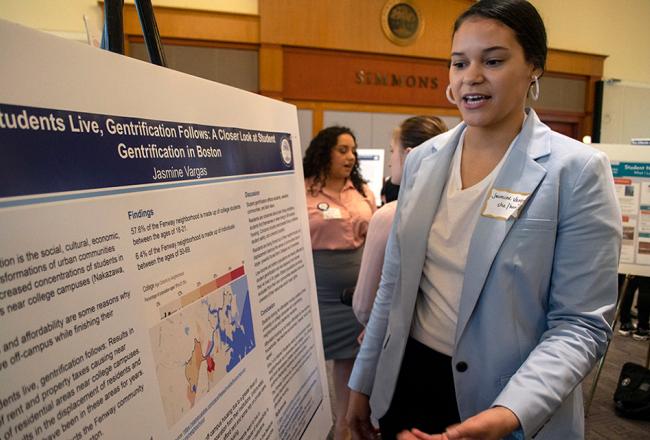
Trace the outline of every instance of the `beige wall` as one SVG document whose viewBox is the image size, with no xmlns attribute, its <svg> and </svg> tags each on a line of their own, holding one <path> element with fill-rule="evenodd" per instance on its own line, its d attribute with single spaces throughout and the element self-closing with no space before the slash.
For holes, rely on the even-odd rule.
<svg viewBox="0 0 650 440">
<path fill-rule="evenodd" d="M 85 30 L 82 16 L 86 15 L 91 25 L 101 28 L 102 12 L 96 1 L 92 0 L 0 0 L 0 17 L 29 27 L 66 34 L 78 34 L 83 37 Z"/>
<path fill-rule="evenodd" d="M 618 78 L 627 81 L 650 83 L 650 30 L 648 26 L 650 22 L 650 0 L 530 0 L 538 9 L 545 22 L 549 39 L 549 45 L 554 48 L 610 55 L 605 62 L 604 73 L 605 78 Z"/>
<path fill-rule="evenodd" d="M 182 8 L 203 10 L 247 14 L 258 14 L 258 0 L 152 0 L 152 3 L 156 6 L 164 6 Z M 134 0 L 125 0 L 125 3 L 129 3 L 133 4 Z"/>
<path fill-rule="evenodd" d="M 43 30 L 57 32 L 63 34 L 85 34 L 85 30 L 82 15 L 88 16 L 91 25 L 95 25 L 98 29 L 102 27 L 102 6 L 98 6 L 98 0 L 0 0 L 0 17 L 12 21 L 31 27 Z M 248 14 L 258 14 L 258 0 L 152 0 L 153 6 L 167 6 L 214 11 Z M 126 3 L 133 3 L 133 0 L 126 0 Z"/>
<path fill-rule="evenodd" d="M 615 77 L 626 81 L 650 83 L 650 32 L 647 27 L 650 22 L 650 0 L 530 0 L 539 10 L 547 25 L 550 46 L 554 48 L 610 55 L 605 64 L 605 78 Z M 97 27 L 101 27 L 101 10 L 95 0 L 0 0 L 0 17 L 39 29 L 83 35 L 84 30 L 82 15 L 86 14 Z M 161 5 L 250 14 L 258 14 L 258 0 L 153 0 L 154 5 Z"/>
</svg>

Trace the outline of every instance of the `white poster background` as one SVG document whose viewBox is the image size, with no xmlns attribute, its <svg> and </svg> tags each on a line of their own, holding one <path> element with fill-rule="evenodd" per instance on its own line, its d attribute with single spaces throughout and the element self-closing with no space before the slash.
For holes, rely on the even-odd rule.
<svg viewBox="0 0 650 440">
<path fill-rule="evenodd" d="M 332 423 L 320 331 L 304 193 L 300 160 L 296 160 L 294 173 L 266 178 L 234 179 L 193 186 L 162 186 L 96 197 L 75 193 L 41 204 L 36 196 L 8 200 L 14 204 L 0 208 L 1 273 L 16 270 L 15 255 L 37 255 L 30 264 L 67 264 L 56 248 L 111 235 L 112 255 L 125 272 L 105 281 L 20 308 L 17 295 L 0 298 L 5 313 L 0 319 L 0 437 L 9 438 L 45 438 L 53 433 L 64 438 L 136 438 L 169 439 L 192 438 L 245 438 L 245 429 L 264 428 L 264 438 L 310 439 L 324 438 Z M 79 44 L 43 34 L 0 20 L 0 56 L 4 61 L 0 89 L 0 103 L 101 114 L 290 133 L 294 158 L 301 157 L 295 106 Z M 172 386 L 165 390 L 152 349 L 156 324 L 161 321 L 160 306 L 241 266 L 245 268 L 256 342 L 255 349 L 222 377 L 210 384 L 201 369 L 194 405 L 177 405 L 172 417 L 165 413 L 162 399 L 188 399 Z M 268 367 L 273 361 L 263 330 L 263 315 L 274 307 L 260 307 L 247 217 L 247 193 L 263 195 L 287 194 L 283 202 L 297 213 L 304 267 L 286 288 L 277 290 L 274 304 L 297 302 L 306 315 L 304 327 L 291 330 L 289 337 L 302 338 L 308 354 L 303 368 L 296 366 L 292 378 L 283 378 L 284 396 L 274 396 Z M 189 230 L 204 231 L 235 225 L 214 238 L 193 242 L 191 252 L 148 269 L 137 270 L 139 249 L 132 240 L 153 223 L 235 205 L 241 209 L 186 225 Z M 319 401 L 300 432 L 280 432 L 279 416 L 299 391 Z M 215 304 L 232 299 L 229 285 L 202 298 Z M 153 217 L 129 221 L 127 211 L 153 210 Z M 77 380 L 71 375 L 92 359 L 94 366 Z M 57 336 L 63 340 L 39 351 L 36 346 Z M 143 300 L 153 290 L 162 292 L 155 302 Z M 184 363 L 165 366 L 179 369 L 190 363 L 190 358 L 178 356 Z M 307 392 L 294 386 L 301 381 L 312 386 Z M 56 403 L 55 409 L 46 410 L 46 402 Z M 303 378 L 312 367 L 317 375 Z M 79 367 L 67 367 L 77 357 Z M 207 329 L 185 328 L 188 333 Z M 0 291 L 16 284 L 5 283 Z M 169 346 L 166 354 L 175 355 Z M 303 416 L 297 408 L 294 416 Z"/>
<path fill-rule="evenodd" d="M 384 149 L 358 149 L 357 151 L 361 173 L 364 179 L 368 181 L 368 185 L 373 192 L 378 206 L 381 206 L 381 191 L 383 184 L 384 157 L 385 153 Z"/>
</svg>

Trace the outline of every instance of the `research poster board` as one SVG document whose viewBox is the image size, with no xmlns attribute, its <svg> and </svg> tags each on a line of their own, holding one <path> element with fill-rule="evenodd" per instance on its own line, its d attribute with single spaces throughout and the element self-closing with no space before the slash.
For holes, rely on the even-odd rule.
<svg viewBox="0 0 650 440">
<path fill-rule="evenodd" d="M 312 439 L 325 438 L 332 423 L 317 307 L 301 165 L 296 110 L 294 106 L 0 21 L 0 58 L 3 62 L 0 90 L 0 402 L 0 439 Z"/>
<path fill-rule="evenodd" d="M 357 154 L 359 163 L 359 167 L 364 180 L 366 180 L 369 187 L 374 194 L 377 205 L 381 207 L 381 191 L 384 179 L 383 175 L 384 167 L 384 159 L 385 151 L 382 149 L 358 149 Z"/>
<path fill-rule="evenodd" d="M 619 267 L 619 273 L 646 276 L 650 276 L 650 147 L 619 144 L 593 144 L 592 146 L 606 153 L 610 160 L 618 198 L 622 214 L 623 232 L 623 237 Z"/>
</svg>

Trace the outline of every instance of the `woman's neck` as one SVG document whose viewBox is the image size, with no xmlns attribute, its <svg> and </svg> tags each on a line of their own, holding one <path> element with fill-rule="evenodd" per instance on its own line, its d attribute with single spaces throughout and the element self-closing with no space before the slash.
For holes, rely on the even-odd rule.
<svg viewBox="0 0 650 440">
<path fill-rule="evenodd" d="M 508 148 L 521 129 L 524 116 L 523 112 L 521 118 L 513 118 L 515 121 L 505 121 L 497 127 L 489 127 L 471 126 L 467 127 L 463 143 L 460 169 L 462 189 L 468 188 L 483 180 L 497 165 L 502 159 Z"/>
<path fill-rule="evenodd" d="M 347 179 L 343 178 L 337 178 L 329 176 L 325 178 L 325 183 L 324 187 L 331 191 L 335 193 L 340 193 L 345 185 Z"/>
<path fill-rule="evenodd" d="M 513 118 L 495 127 L 468 127 L 465 134 L 463 151 L 469 154 L 478 153 L 482 155 L 491 155 L 502 156 L 507 150 L 509 146 L 521 130 L 526 115 L 522 112 L 520 118 Z"/>
</svg>

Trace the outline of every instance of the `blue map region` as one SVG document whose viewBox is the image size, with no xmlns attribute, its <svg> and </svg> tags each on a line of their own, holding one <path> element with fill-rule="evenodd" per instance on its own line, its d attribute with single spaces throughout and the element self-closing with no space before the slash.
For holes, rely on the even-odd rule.
<svg viewBox="0 0 650 440">
<path fill-rule="evenodd" d="M 216 320 L 214 330 L 219 336 L 220 341 L 228 346 L 229 360 L 225 370 L 229 372 L 250 352 L 255 348 L 255 342 L 249 292 L 246 278 L 245 276 L 230 284 L 239 313 L 233 312 L 231 304 L 227 304 L 223 307 L 212 308 L 208 303 L 208 311 L 213 315 Z M 221 319 L 223 315 L 229 320 L 230 328 L 234 329 L 230 337 L 226 331 Z M 213 348 L 214 343 L 211 343 L 208 351 L 205 356 L 209 355 Z"/>
</svg>

